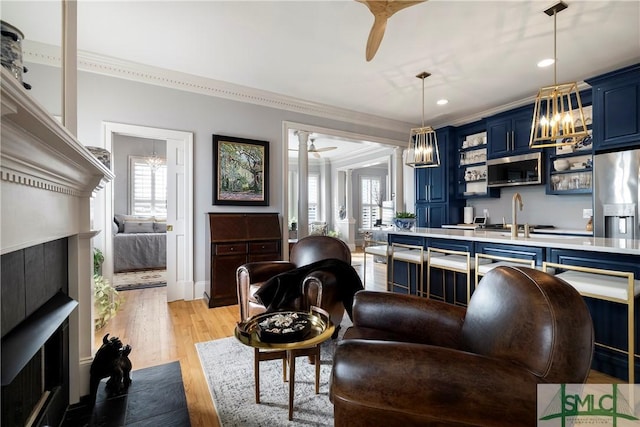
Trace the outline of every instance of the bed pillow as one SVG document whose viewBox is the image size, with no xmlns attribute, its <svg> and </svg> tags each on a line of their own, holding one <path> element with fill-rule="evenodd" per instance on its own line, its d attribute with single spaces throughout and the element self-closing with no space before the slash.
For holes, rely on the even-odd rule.
<svg viewBox="0 0 640 427">
<path fill-rule="evenodd" d="M 154 222 L 153 225 L 154 232 L 159 233 L 166 233 L 167 229 L 167 225 L 166 222 Z"/>
<path fill-rule="evenodd" d="M 151 223 L 154 222 L 154 217 L 150 216 L 138 216 L 122 214 L 114 214 L 114 220 L 118 227 L 118 233 L 125 233 L 124 226 L 125 222 L 129 221 L 136 222 L 147 222 Z"/>
<path fill-rule="evenodd" d="M 154 231 L 153 222 L 135 221 L 124 221 L 124 233 L 153 233 Z"/>
</svg>

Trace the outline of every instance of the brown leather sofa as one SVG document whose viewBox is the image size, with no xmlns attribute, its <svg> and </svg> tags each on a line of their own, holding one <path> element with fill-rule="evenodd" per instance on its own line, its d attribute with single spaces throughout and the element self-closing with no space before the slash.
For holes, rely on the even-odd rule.
<svg viewBox="0 0 640 427">
<path fill-rule="evenodd" d="M 267 280 L 279 274 L 320 261 L 330 259 L 337 259 L 351 265 L 351 252 L 348 246 L 341 240 L 333 237 L 316 235 L 304 237 L 294 244 L 290 252 L 289 261 L 268 261 L 247 263 L 237 268 L 237 287 L 241 322 L 257 314 L 263 313 L 267 309 L 255 298 L 254 294 Z M 338 279 L 333 271 L 316 270 L 308 274 L 300 283 L 305 294 L 292 303 L 291 309 L 308 309 L 310 305 L 316 305 L 328 312 L 332 321 L 336 325 L 340 325 L 344 314 L 344 307 L 337 288 Z"/>
<path fill-rule="evenodd" d="M 414 296 L 363 291 L 356 294 L 353 308 L 354 326 L 347 330 L 334 355 L 330 394 L 334 406 L 335 426 L 455 426 L 536 426 L 536 386 L 540 383 L 583 383 L 590 370 L 594 341 L 591 317 L 581 296 L 561 279 L 531 268 L 497 267 L 484 276 L 466 308 Z"/>
</svg>

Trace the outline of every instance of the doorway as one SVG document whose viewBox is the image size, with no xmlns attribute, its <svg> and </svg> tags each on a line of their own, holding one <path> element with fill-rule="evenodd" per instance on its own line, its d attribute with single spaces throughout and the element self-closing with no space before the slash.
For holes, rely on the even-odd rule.
<svg viewBox="0 0 640 427">
<path fill-rule="evenodd" d="M 167 189 L 167 239 L 166 243 L 167 257 L 166 263 L 167 267 L 167 302 L 183 299 L 194 300 L 193 260 L 193 133 L 110 122 L 103 122 L 103 133 L 106 149 L 112 153 L 117 135 L 166 141 Z M 111 230 L 115 213 L 113 185 L 109 184 L 106 188 L 105 197 L 104 230 Z M 113 277 L 113 239 L 106 238 L 104 243 L 105 249 L 105 268 L 102 274 L 109 278 Z"/>
<path fill-rule="evenodd" d="M 381 174 L 388 176 L 385 187 L 385 199 L 393 200 L 394 206 L 404 207 L 404 196 L 406 183 L 402 175 L 406 173 L 402 157 L 403 149 L 406 143 L 390 139 L 330 129 L 312 125 L 284 121 L 283 126 L 283 138 L 285 149 L 283 153 L 284 176 L 282 190 L 283 198 L 282 215 L 289 231 L 283 237 L 290 240 L 302 237 L 312 228 L 311 221 L 326 224 L 325 228 L 347 242 L 350 247 L 355 248 L 360 218 L 360 201 L 357 170 L 367 170 L 378 167 L 382 170 Z M 289 243 L 285 240 L 282 247 L 287 249 Z M 285 260 L 289 252 L 285 249 Z M 295 221 L 295 231 L 291 226 Z"/>
</svg>

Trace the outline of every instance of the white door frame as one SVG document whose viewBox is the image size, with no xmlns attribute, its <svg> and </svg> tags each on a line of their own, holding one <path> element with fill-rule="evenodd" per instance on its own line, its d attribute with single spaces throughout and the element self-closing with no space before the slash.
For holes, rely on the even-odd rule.
<svg viewBox="0 0 640 427">
<path fill-rule="evenodd" d="M 172 208 L 180 219 L 180 229 L 181 235 L 179 239 L 170 238 L 176 230 L 167 232 L 167 301 L 181 300 L 193 300 L 195 295 L 193 273 L 193 134 L 189 132 L 110 122 L 103 122 L 103 128 L 104 146 L 109 152 L 113 152 L 113 144 L 116 135 L 120 135 L 168 141 L 167 163 L 179 163 L 184 167 L 178 180 L 181 192 L 179 203 L 172 194 L 168 194 L 168 210 Z M 103 230 L 111 230 L 114 216 L 113 195 L 112 182 L 106 186 L 105 199 L 105 219 Z M 113 246 L 112 239 L 105 237 L 105 277 L 113 277 Z M 169 140 L 182 148 L 178 152 L 169 149 Z M 169 257 L 172 252 L 176 257 Z"/>
<path fill-rule="evenodd" d="M 370 141 L 399 148 L 401 154 L 404 142 L 399 141 L 386 138 L 327 128 L 314 125 L 290 121 L 282 121 L 282 140 L 284 141 L 282 154 L 283 174 L 281 191 L 283 196 L 281 209 L 283 220 L 283 230 L 288 230 L 289 206 L 289 157 L 288 152 L 290 131 L 295 130 L 307 131 L 311 133 L 318 133 L 346 139 L 352 141 Z M 283 232 L 283 256 L 285 260 L 288 259 L 288 232 Z M 402 182 L 402 169 L 397 168 L 394 172 L 394 183 L 398 180 Z M 305 182 L 307 177 L 304 177 Z"/>
</svg>

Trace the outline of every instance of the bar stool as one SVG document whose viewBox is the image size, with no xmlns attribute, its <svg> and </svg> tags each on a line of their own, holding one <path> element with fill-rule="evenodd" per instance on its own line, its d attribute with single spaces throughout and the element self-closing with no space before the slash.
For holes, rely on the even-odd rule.
<svg viewBox="0 0 640 427">
<path fill-rule="evenodd" d="M 363 263 L 364 267 L 363 278 L 363 284 L 366 288 L 367 257 L 368 254 L 373 256 L 375 261 L 375 256 L 380 256 L 385 258 L 385 263 L 388 263 L 388 258 L 391 253 L 391 248 L 387 245 L 373 245 L 371 246 L 367 246 L 364 248 L 363 259 L 364 259 Z"/>
<path fill-rule="evenodd" d="M 475 264 L 471 264 L 471 257 L 470 252 L 442 249 L 429 247 L 427 250 L 427 295 L 431 298 L 431 268 L 437 268 L 443 270 L 442 288 L 443 290 L 443 300 L 446 301 L 446 296 L 445 271 L 450 271 L 454 272 L 454 293 L 453 304 L 466 305 L 470 299 L 471 295 L 470 281 L 471 279 L 471 271 L 475 268 Z M 467 295 L 466 304 L 458 303 L 455 296 L 456 282 L 456 278 L 455 273 L 462 273 L 466 275 L 466 285 Z M 489 259 L 481 259 L 477 261 L 481 264 L 486 264 L 491 262 Z"/>
<path fill-rule="evenodd" d="M 530 259 L 516 258 L 499 256 L 480 253 L 476 253 L 475 258 L 475 286 L 477 287 L 481 276 L 483 276 L 489 271 L 499 266 L 526 266 L 531 268 L 535 268 L 535 259 Z M 482 262 L 483 258 L 491 261 L 488 263 Z"/>
<path fill-rule="evenodd" d="M 635 320 L 634 307 L 635 297 L 640 294 L 640 280 L 634 280 L 633 272 L 626 272 L 545 262 L 543 262 L 543 271 L 547 272 L 549 268 L 563 271 L 554 275 L 562 279 L 571 285 L 583 296 L 627 305 L 628 340 L 626 350 L 595 342 L 598 346 L 626 354 L 628 358 L 628 384 L 635 384 L 635 357 L 639 356 L 635 352 L 635 330 L 634 326 Z"/>
<path fill-rule="evenodd" d="M 395 261 L 399 261 L 414 265 L 416 269 L 416 276 L 419 273 L 418 283 L 416 285 L 416 295 L 423 295 L 423 267 L 426 260 L 424 247 L 420 246 L 397 243 L 392 243 L 389 260 L 390 266 L 386 267 L 390 270 L 390 278 L 388 282 L 388 290 L 393 291 L 393 286 L 408 290 L 406 294 L 411 294 L 411 271 L 408 265 L 407 270 L 407 284 L 405 285 L 400 283 L 394 282 L 394 267 Z"/>
</svg>

